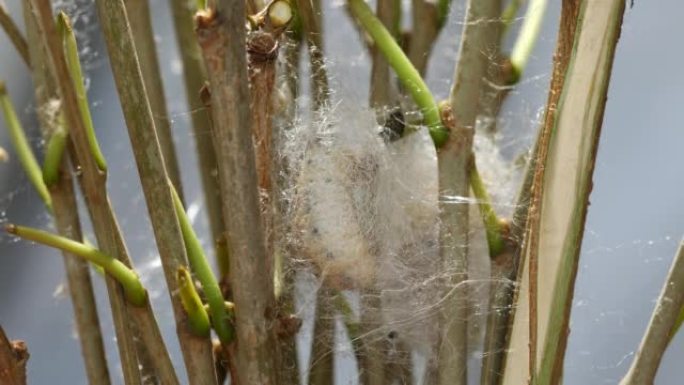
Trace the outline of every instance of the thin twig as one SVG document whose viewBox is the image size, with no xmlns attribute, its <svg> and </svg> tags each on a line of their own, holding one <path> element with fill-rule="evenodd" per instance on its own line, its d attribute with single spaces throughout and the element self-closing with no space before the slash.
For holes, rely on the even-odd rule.
<svg viewBox="0 0 684 385">
<path fill-rule="evenodd" d="M 210 339 L 194 335 L 186 323 L 186 315 L 182 307 L 178 291 L 176 275 L 179 267 L 186 265 L 187 258 L 179 224 L 175 212 L 171 188 L 168 184 L 168 176 L 150 104 L 148 100 L 142 71 L 138 63 L 132 32 L 128 24 L 127 12 L 122 0 L 98 0 L 96 4 L 110 59 L 110 63 L 121 103 L 150 218 L 177 324 L 177 331 L 190 383 L 202 382 L 209 383 L 213 381 L 213 362 Z M 176 376 L 172 365 L 166 366 L 167 360 L 163 360 L 164 367 L 156 367 L 160 375 Z M 144 336 L 147 332 L 140 324 Z M 171 383 L 166 380 L 161 379 L 164 384 Z"/>
<path fill-rule="evenodd" d="M 18 27 L 8 12 L 3 2 L 0 2 L 0 25 L 5 31 L 7 35 L 28 67 L 31 67 L 31 63 L 29 51 L 29 45 Z"/>
<path fill-rule="evenodd" d="M 438 7 L 436 1 L 422 0 L 412 0 L 412 23 L 413 27 L 411 33 L 407 53 L 409 58 L 420 74 L 424 76 L 427 68 L 427 64 L 432 50 L 433 45 L 438 35 L 440 28 L 438 24 Z"/>
<path fill-rule="evenodd" d="M 165 98 L 161 73 L 150 13 L 150 0 L 124 0 L 125 5 L 134 42 L 150 106 L 153 116 L 158 139 L 167 173 L 172 183 L 183 201 L 183 193 L 180 171 L 174 143 L 170 120 Z"/>
<path fill-rule="evenodd" d="M 451 4 L 451 0 L 412 0 L 412 22 L 413 28 L 409 35 L 407 51 L 409 58 L 421 75 L 425 76 L 429 59 L 438 36 L 445 24 Z"/>
<path fill-rule="evenodd" d="M 671 332 L 676 323 L 680 311 L 684 305 L 684 239 L 680 244 L 667 276 L 641 343 L 633 362 L 625 376 L 619 385 L 638 385 L 653 384 L 663 355 L 669 344 Z"/>
<path fill-rule="evenodd" d="M 222 197 L 225 203 L 224 211 L 230 242 L 230 278 L 236 310 L 235 317 L 235 327 L 237 331 L 236 364 L 240 383 L 272 385 L 277 384 L 276 364 L 279 360 L 273 327 L 275 315 L 275 303 L 272 270 L 267 264 L 268 258 L 265 245 L 259 205 L 256 165 L 251 130 L 245 128 L 252 126 L 249 104 L 243 101 L 249 100 L 248 79 L 245 46 L 245 3 L 238 0 L 220 0 L 216 8 L 200 13 L 197 18 L 197 32 L 204 56 L 211 88 L 212 111 Z"/>
</svg>

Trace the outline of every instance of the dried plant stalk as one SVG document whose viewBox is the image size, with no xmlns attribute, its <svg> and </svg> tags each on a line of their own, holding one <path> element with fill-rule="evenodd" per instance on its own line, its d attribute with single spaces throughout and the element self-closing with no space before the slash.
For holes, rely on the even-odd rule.
<svg viewBox="0 0 684 385">
<path fill-rule="evenodd" d="M 164 164 L 169 178 L 183 200 L 183 192 L 179 167 L 173 137 L 169 115 L 165 99 L 164 89 L 161 76 L 161 69 L 159 64 L 150 11 L 150 0 L 125 0 L 125 5 L 129 18 L 129 22 L 135 44 L 136 51 L 156 129 L 158 141 L 163 155 Z"/>
</svg>

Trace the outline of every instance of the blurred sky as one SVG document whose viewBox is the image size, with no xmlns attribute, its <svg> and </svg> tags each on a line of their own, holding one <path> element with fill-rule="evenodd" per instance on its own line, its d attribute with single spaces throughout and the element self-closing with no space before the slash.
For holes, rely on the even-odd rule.
<svg viewBox="0 0 684 385">
<path fill-rule="evenodd" d="M 564 381 L 565 385 L 616 384 L 627 369 L 637 346 L 684 228 L 684 172 L 682 101 L 684 97 L 684 53 L 681 49 L 683 3 L 677 0 L 641 1 L 627 9 L 608 96 L 573 307 Z M 29 376 L 31 384 L 86 384 L 85 375 L 73 327 L 71 306 L 65 291 L 62 259 L 54 251 L 0 236 L 0 323 L 11 338 L 26 339 L 30 351 Z M 85 56 L 93 112 L 97 134 L 110 165 L 108 187 L 134 262 L 153 292 L 153 302 L 175 362 L 182 367 L 163 279 L 155 258 L 154 243 L 135 166 L 91 2 L 78 0 L 77 23 L 88 51 Z M 521 83 L 505 105 L 499 141 L 511 159 L 531 141 L 545 101 L 560 4 L 551 0 L 542 35 Z M 164 79 L 176 144 L 179 150 L 186 196 L 193 210 L 202 210 L 193 139 L 187 127 L 192 112 L 186 109 L 178 56 L 166 1 L 152 0 Z M 328 3 L 324 24 L 331 76 L 338 98 L 366 100 L 369 62 L 353 28 L 337 1 Z M 2 123 L 0 127 L 0 145 L 9 151 L 12 161 L 0 165 L 0 223 L 7 221 L 45 227 L 50 223 L 37 196 L 18 166 Z M 32 91 L 28 72 L 4 34 L 0 32 L 0 77 L 4 80 L 37 149 L 42 145 L 33 116 Z M 429 69 L 428 83 L 439 97 L 447 96 L 463 14 L 462 0 L 455 0 L 448 26 L 442 33 Z M 684 376 L 684 367 L 679 363 L 684 355 L 684 333 L 680 333 L 665 356 L 657 384 L 678 384 Z M 110 362 L 118 362 L 104 287 L 95 276 L 96 287 Z M 7 0 L 12 15 L 21 15 L 21 0 Z M 351 383 L 353 374 L 347 369 L 338 374 L 338 383 Z M 207 234 L 207 222 L 201 214 L 195 223 L 199 232 Z M 110 367 L 116 384 L 121 382 L 118 368 Z"/>
</svg>

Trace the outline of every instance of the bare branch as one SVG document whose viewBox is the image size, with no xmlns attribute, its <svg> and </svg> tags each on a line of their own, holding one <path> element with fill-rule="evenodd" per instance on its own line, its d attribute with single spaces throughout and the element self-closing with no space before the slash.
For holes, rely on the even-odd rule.
<svg viewBox="0 0 684 385">
<path fill-rule="evenodd" d="M 653 384 L 663 355 L 668 346 L 671 339 L 671 333 L 681 310 L 684 305 L 684 239 L 680 244 L 665 281 L 651 318 L 633 362 L 626 375 L 619 385 L 630 385 Z"/>
<path fill-rule="evenodd" d="M 125 5 L 134 42 L 150 106 L 154 120 L 158 140 L 163 156 L 164 163 L 168 176 L 182 200 L 184 196 L 181 181 L 181 177 L 173 137 L 169 115 L 166 103 L 161 73 L 150 12 L 150 0 L 125 0 Z"/>
</svg>

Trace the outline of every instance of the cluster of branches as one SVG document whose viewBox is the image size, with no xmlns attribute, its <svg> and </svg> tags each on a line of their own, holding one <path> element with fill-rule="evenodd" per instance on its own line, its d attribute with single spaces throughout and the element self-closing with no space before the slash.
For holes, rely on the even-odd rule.
<svg viewBox="0 0 684 385">
<path fill-rule="evenodd" d="M 277 242 L 287 227 L 278 224 L 278 161 L 272 156 L 275 130 L 273 100 L 277 56 L 283 54 L 289 68 L 298 68 L 300 47 L 307 44 L 314 81 L 314 110 L 326 104 L 329 92 L 324 62 L 320 1 L 258 0 L 171 1 L 192 119 L 219 274 L 216 278 L 184 211 L 180 171 L 174 151 L 147 0 L 96 0 L 96 4 L 173 307 L 188 380 L 192 384 L 219 384 L 229 375 L 233 384 L 299 384 L 295 338 L 301 322 L 293 316 L 294 301 Z M 482 384 L 521 383 L 511 368 L 521 367 L 519 358 L 506 356 L 512 333 L 523 317 L 513 317 L 514 302 L 527 298 L 528 351 L 525 378 L 536 384 L 554 384 L 560 381 L 570 303 L 591 178 L 607 86 L 624 5 L 620 0 L 597 5 L 598 0 L 565 1 L 546 115 L 511 219 L 498 217 L 478 173 L 472 147 L 473 130 L 478 116 L 496 117 L 508 91 L 520 80 L 538 34 L 546 1 L 531 0 L 520 34 L 510 56 L 501 47 L 502 38 L 522 3 L 514 0 L 504 9 L 500 0 L 468 1 L 450 99 L 438 105 L 422 78 L 433 46 L 448 15 L 450 1 L 412 1 L 413 31 L 401 32 L 401 1 L 377 0 L 377 14 L 362 0 L 347 0 L 346 7 L 361 31 L 373 58 L 370 103 L 382 121 L 412 109 L 421 111 L 420 125 L 427 127 L 438 150 L 440 196 L 476 196 L 485 228 L 493 268 Z M 62 250 L 89 383 L 110 384 L 88 266 L 99 268 L 106 280 L 125 384 L 180 383 L 157 325 L 146 290 L 135 273 L 106 191 L 107 166 L 95 136 L 73 31 L 66 13 L 54 14 L 50 0 L 32 0 L 23 2 L 27 35 L 25 39 L 1 6 L 0 22 L 32 72 L 38 105 L 59 101 L 57 113 L 38 116 L 47 144 L 42 167 L 35 159 L 4 86 L 0 84 L 0 99 L 15 149 L 28 175 L 54 219 L 59 235 L 16 225 L 8 225 L 6 231 Z M 426 367 L 428 384 L 466 384 L 467 319 L 468 205 L 441 200 L 440 256 L 443 269 L 450 272 L 440 315 L 439 355 Z M 392 374 L 386 353 L 372 336 L 373 323 L 358 322 L 343 296 L 320 290 L 311 352 L 316 364 L 309 368 L 309 384 L 333 384 L 333 313 L 342 314 L 357 354 L 363 384 L 410 383 L 410 364 Z M 673 315 L 650 329 L 642 349 L 663 352 L 668 341 L 658 330 L 670 337 L 681 323 L 682 289 L 665 292 L 662 297 L 680 301 L 657 311 Z M 565 133 L 564 116 L 588 116 L 580 130 L 562 140 L 580 154 L 570 182 L 555 166 L 564 155 L 557 143 Z M 549 242 L 547 236 L 565 240 L 550 280 L 538 281 L 539 256 Z M 83 239 L 74 192 L 74 169 L 95 231 L 97 248 Z M 656 371 L 658 359 L 640 359 L 623 384 L 641 383 Z M 544 202 L 572 189 L 568 215 L 545 209 Z M 582 88 L 582 81 L 565 81 L 586 68 L 596 68 L 597 87 Z M 682 285 L 681 251 L 667 281 Z M 545 222 L 560 218 L 570 225 L 541 233 Z M 536 293 L 547 285 L 553 293 L 551 304 L 540 302 Z M 586 42 L 606 36 L 597 52 L 587 49 Z M 402 92 L 411 97 L 413 105 L 400 104 Z M 577 17 L 594 5 L 595 17 Z M 371 312 L 377 303 L 362 303 L 362 311 Z M 288 76 L 296 96 L 296 72 Z M 279 50 L 285 36 L 293 42 Z M 526 286 L 528 296 L 521 295 L 517 288 Z M 539 323 L 547 334 L 538 339 Z M 26 361 L 8 360 L 16 368 Z"/>
</svg>

